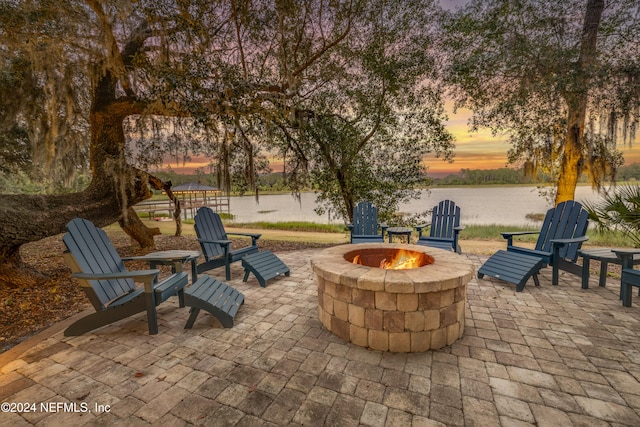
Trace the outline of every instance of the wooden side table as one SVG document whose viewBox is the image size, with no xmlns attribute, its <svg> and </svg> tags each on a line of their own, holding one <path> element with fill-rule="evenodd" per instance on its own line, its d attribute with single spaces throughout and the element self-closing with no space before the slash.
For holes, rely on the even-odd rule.
<svg viewBox="0 0 640 427">
<path fill-rule="evenodd" d="M 590 260 L 601 261 L 599 282 L 599 286 L 603 287 L 606 286 L 606 277 L 609 263 L 621 265 L 622 261 L 617 256 L 612 249 L 606 248 L 595 248 L 593 249 L 579 250 L 579 256 L 583 257 L 582 280 L 582 289 L 588 289 L 588 284 L 590 273 L 589 269 L 590 265 Z M 635 265 L 640 264 L 640 254 L 633 256 L 633 264 Z"/>
<path fill-rule="evenodd" d="M 389 227 L 386 231 L 389 237 L 389 243 L 392 243 L 392 239 L 394 235 L 406 236 L 407 238 L 407 243 L 410 243 L 411 234 L 413 230 L 411 229 L 413 228 L 403 227 Z"/>
<path fill-rule="evenodd" d="M 122 258 L 128 260 L 138 260 L 147 261 L 151 268 L 155 268 L 159 265 L 171 265 L 173 273 L 183 271 L 183 265 L 187 262 L 191 262 L 192 284 L 197 280 L 196 260 L 200 257 L 201 253 L 199 251 L 177 250 L 168 250 L 151 253 L 141 256 Z"/>
</svg>

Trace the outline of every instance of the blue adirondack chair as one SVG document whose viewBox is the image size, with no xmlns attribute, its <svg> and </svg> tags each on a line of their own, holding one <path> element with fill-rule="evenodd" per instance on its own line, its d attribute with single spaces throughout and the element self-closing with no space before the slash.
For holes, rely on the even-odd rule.
<svg viewBox="0 0 640 427">
<path fill-rule="evenodd" d="M 194 228 L 205 258 L 205 262 L 197 266 L 197 272 L 200 273 L 218 267 L 225 266 L 225 274 L 226 280 L 230 280 L 230 264 L 240 260 L 246 255 L 258 252 L 257 240 L 260 238 L 261 234 L 244 233 L 226 233 L 219 215 L 207 207 L 201 207 L 197 212 L 194 218 L 195 223 Z M 232 241 L 228 240 L 229 235 L 247 236 L 252 238 L 251 245 L 236 250 L 232 250 L 231 245 Z"/>
<path fill-rule="evenodd" d="M 432 223 L 420 225 L 415 227 L 418 233 L 418 239 L 417 244 L 427 246 L 450 250 L 460 253 L 462 252 L 458 243 L 458 236 L 460 231 L 464 229 L 464 226 L 460 226 L 460 209 L 452 200 L 444 200 L 432 209 Z M 423 229 L 429 227 L 429 236 L 422 236 Z"/>
<path fill-rule="evenodd" d="M 147 311 L 149 334 L 158 334 L 156 306 L 170 297 L 178 294 L 180 301 L 180 306 L 184 307 L 184 288 L 188 281 L 187 272 L 174 273 L 158 283 L 158 276 L 161 270 L 155 269 L 136 271 L 127 271 L 122 259 L 118 254 L 104 231 L 87 220 L 77 218 L 67 224 L 67 232 L 62 239 L 67 249 L 63 257 L 72 271 L 72 277 L 78 279 L 92 304 L 96 312 L 82 318 L 70 325 L 63 333 L 67 336 L 76 336 L 144 311 Z M 135 282 L 143 283 L 143 287 L 136 286 Z"/>
<path fill-rule="evenodd" d="M 346 224 L 351 234 L 350 243 L 359 243 L 384 242 L 384 234 L 388 226 L 385 224 L 378 224 L 377 208 L 368 201 L 364 201 L 357 204 L 353 212 L 353 224 Z M 382 233 L 378 235 L 378 229 L 380 228 Z"/>
<path fill-rule="evenodd" d="M 552 284 L 557 286 L 559 277 L 559 270 L 563 270 L 576 275 L 582 275 L 582 267 L 576 263 L 578 252 L 583 242 L 587 241 L 586 233 L 588 225 L 588 213 L 579 202 L 567 201 L 559 204 L 547 212 L 540 232 L 504 232 L 500 234 L 507 240 L 507 251 L 499 251 L 488 259 L 478 271 L 478 279 L 486 275 L 516 284 L 516 291 L 522 291 L 529 277 L 533 276 L 535 285 L 539 287 L 539 281 L 537 275 L 540 269 L 548 265 L 552 266 Z M 513 237 L 527 234 L 539 234 L 535 249 L 530 249 L 513 245 Z"/>
</svg>

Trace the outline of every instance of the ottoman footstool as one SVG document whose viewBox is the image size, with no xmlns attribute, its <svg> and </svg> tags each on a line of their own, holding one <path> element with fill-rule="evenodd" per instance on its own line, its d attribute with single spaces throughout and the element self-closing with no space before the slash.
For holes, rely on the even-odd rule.
<svg viewBox="0 0 640 427">
<path fill-rule="evenodd" d="M 483 278 L 485 275 L 499 279 L 516 285 L 516 291 L 519 292 L 523 290 L 528 279 L 533 276 L 535 286 L 539 286 L 539 281 L 537 275 L 541 268 L 545 265 L 543 259 L 536 257 L 500 250 L 494 254 L 482 265 L 477 274 L 477 278 Z"/>
<path fill-rule="evenodd" d="M 191 307 L 190 316 L 185 326 L 185 329 L 191 329 L 201 309 L 204 309 L 218 319 L 225 328 L 230 328 L 233 326 L 234 318 L 239 308 L 244 302 L 244 295 L 234 288 L 214 278 L 207 275 L 202 275 L 197 281 L 184 290 L 184 302 L 186 306 Z"/>
<path fill-rule="evenodd" d="M 265 250 L 252 254 L 248 255 L 242 258 L 242 265 L 245 270 L 243 281 L 247 281 L 250 273 L 253 273 L 261 287 L 266 287 L 266 281 L 281 275 L 290 276 L 290 269 L 274 254 L 271 251 Z"/>
</svg>

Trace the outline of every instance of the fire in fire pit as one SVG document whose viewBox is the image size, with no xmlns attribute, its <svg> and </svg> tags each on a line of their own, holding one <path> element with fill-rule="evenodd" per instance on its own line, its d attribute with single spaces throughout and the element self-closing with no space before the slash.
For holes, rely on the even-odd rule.
<svg viewBox="0 0 640 427">
<path fill-rule="evenodd" d="M 351 263 L 371 267 L 376 267 L 384 269 L 389 269 L 400 270 L 417 268 L 434 263 L 433 257 L 425 253 L 411 250 L 404 249 L 386 248 L 382 247 L 380 248 L 365 248 L 349 252 L 344 255 L 344 258 Z"/>
</svg>

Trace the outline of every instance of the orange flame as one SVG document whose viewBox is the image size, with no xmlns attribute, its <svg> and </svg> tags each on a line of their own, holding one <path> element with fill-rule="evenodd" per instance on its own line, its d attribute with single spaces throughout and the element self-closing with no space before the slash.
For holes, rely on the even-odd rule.
<svg viewBox="0 0 640 427">
<path fill-rule="evenodd" d="M 418 256 L 416 256 L 414 252 L 400 249 L 396 253 L 394 257 L 388 262 L 386 258 L 382 260 L 379 265 L 379 268 L 386 269 L 410 269 L 420 267 L 420 261 Z M 360 255 L 356 255 L 353 259 L 352 263 L 363 265 Z"/>
</svg>

